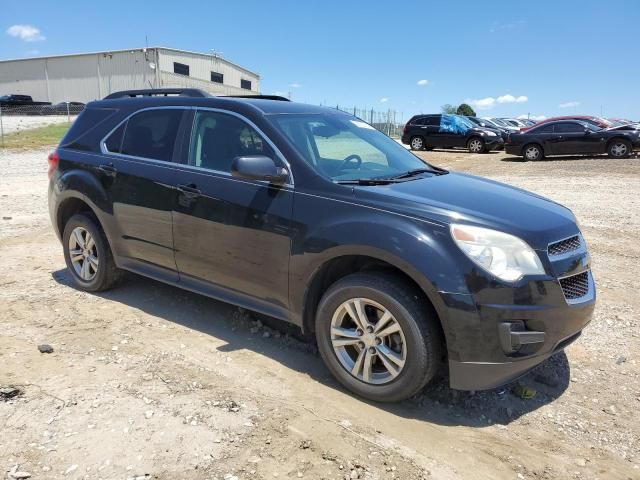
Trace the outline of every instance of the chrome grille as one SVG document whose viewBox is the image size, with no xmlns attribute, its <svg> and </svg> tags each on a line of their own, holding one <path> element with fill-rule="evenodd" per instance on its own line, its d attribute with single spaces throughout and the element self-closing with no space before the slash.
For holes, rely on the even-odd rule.
<svg viewBox="0 0 640 480">
<path fill-rule="evenodd" d="M 563 278 L 559 280 L 562 289 L 565 297 L 568 300 L 573 300 L 578 299 L 587 295 L 589 291 L 589 272 L 586 271 L 579 274 Z"/>
<path fill-rule="evenodd" d="M 578 249 L 581 244 L 581 240 L 579 235 L 576 235 L 569 238 L 548 245 L 548 252 L 549 256 L 555 256 L 570 252 Z"/>
</svg>

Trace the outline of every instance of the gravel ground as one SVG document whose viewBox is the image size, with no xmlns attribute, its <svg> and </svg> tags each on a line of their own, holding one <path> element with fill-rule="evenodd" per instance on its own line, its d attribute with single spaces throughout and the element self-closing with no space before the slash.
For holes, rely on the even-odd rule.
<svg viewBox="0 0 640 480">
<path fill-rule="evenodd" d="M 46 126 L 51 124 L 64 123 L 68 121 L 67 115 L 50 115 L 40 116 L 36 115 L 32 116 L 7 115 L 3 115 L 1 119 L 2 123 L 2 129 L 5 135 L 11 133 L 23 130 Z M 72 122 L 75 118 L 75 116 L 71 116 Z"/>
<path fill-rule="evenodd" d="M 526 164 L 502 153 L 473 155 L 463 152 L 424 152 L 419 155 L 437 165 L 485 176 L 540 193 L 572 208 L 579 219 L 592 255 L 599 300 L 593 320 L 579 340 L 523 378 L 520 384 L 536 389 L 535 397 L 525 401 L 508 388 L 476 393 L 451 391 L 442 379 L 414 398 L 397 405 L 375 405 L 350 396 L 332 380 L 312 346 L 299 342 L 289 331 L 247 311 L 133 275 L 119 288 L 96 296 L 72 289 L 60 246 L 49 224 L 46 201 L 46 152 L 0 153 L 0 319 L 0 385 L 16 387 L 15 398 L 0 398 L 0 466 L 10 479 L 29 474 L 34 478 L 272 479 L 277 478 L 346 479 L 471 479 L 640 478 L 640 356 L 640 281 L 636 273 L 640 257 L 640 159 L 568 158 Z M 37 345 L 50 344 L 53 353 L 39 353 Z"/>
</svg>

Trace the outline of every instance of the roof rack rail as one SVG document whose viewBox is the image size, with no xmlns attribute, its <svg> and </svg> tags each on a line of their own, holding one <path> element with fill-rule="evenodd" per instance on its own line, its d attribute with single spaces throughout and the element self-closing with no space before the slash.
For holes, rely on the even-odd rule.
<svg viewBox="0 0 640 480">
<path fill-rule="evenodd" d="M 236 98 L 257 99 L 261 99 L 281 101 L 292 101 L 286 97 L 275 95 L 224 95 L 219 97 L 228 98 Z"/>
<path fill-rule="evenodd" d="M 128 90 L 116 92 L 112 93 L 104 98 L 105 100 L 109 99 L 128 98 L 142 97 L 163 96 L 176 95 L 174 96 L 197 97 L 201 98 L 211 96 L 200 89 L 184 88 L 165 88 L 163 89 L 150 89 Z"/>
</svg>

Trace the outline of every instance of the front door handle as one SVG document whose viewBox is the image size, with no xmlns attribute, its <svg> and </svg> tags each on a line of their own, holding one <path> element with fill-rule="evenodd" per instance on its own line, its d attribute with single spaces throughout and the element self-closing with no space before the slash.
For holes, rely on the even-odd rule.
<svg viewBox="0 0 640 480">
<path fill-rule="evenodd" d="M 98 170 L 104 174 L 108 176 L 115 177 L 117 170 L 113 165 L 114 164 L 111 163 L 107 164 L 103 164 L 97 167 Z"/>
<path fill-rule="evenodd" d="M 200 196 L 202 192 L 197 188 L 195 184 L 183 185 L 185 184 L 181 184 L 177 186 L 177 189 L 188 198 L 196 198 Z"/>
</svg>

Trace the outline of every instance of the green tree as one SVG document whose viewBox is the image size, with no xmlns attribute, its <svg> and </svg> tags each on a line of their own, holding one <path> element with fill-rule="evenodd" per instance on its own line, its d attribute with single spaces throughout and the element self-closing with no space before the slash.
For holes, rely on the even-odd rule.
<svg viewBox="0 0 640 480">
<path fill-rule="evenodd" d="M 459 105 L 456 111 L 457 115 L 470 116 L 476 116 L 476 112 L 472 109 L 472 107 L 465 103 L 464 103 L 460 105 Z"/>
<path fill-rule="evenodd" d="M 446 105 L 442 105 L 441 108 L 442 112 L 446 114 L 456 114 L 457 109 L 456 108 L 454 105 L 448 104 L 444 104 Z"/>
</svg>

